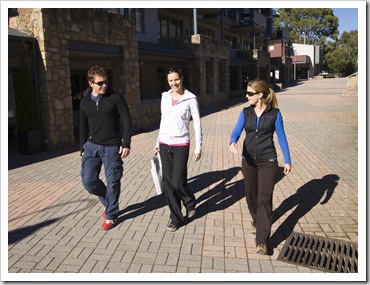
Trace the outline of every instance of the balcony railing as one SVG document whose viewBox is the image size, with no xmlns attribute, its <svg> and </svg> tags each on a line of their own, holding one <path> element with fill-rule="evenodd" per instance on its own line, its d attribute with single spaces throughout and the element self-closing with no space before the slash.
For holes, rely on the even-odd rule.
<svg viewBox="0 0 370 285">
<path fill-rule="evenodd" d="M 243 51 L 236 51 L 236 56 L 239 58 L 247 60 L 253 60 L 253 50 L 245 50 Z"/>
<path fill-rule="evenodd" d="M 266 30 L 267 26 L 267 20 L 266 16 L 253 9 L 249 9 L 249 12 L 242 15 L 236 25 L 232 26 L 232 28 L 241 28 L 254 25 L 264 30 Z"/>
</svg>

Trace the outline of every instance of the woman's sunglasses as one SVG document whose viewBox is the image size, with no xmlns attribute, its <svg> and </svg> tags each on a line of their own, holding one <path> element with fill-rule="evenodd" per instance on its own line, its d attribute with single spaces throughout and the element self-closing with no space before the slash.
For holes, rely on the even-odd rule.
<svg viewBox="0 0 370 285">
<path fill-rule="evenodd" d="M 246 96 L 251 97 L 255 95 L 261 93 L 259 92 L 247 92 Z"/>
</svg>

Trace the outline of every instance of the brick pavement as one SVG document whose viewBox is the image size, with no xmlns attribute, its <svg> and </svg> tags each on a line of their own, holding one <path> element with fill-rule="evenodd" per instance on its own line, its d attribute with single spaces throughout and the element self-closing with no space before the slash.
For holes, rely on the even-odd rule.
<svg viewBox="0 0 370 285">
<path fill-rule="evenodd" d="M 273 226 L 272 237 L 274 242 L 273 256 L 262 256 L 255 253 L 254 235 L 250 234 L 250 219 L 245 200 L 239 157 L 230 153 L 228 149 L 228 139 L 244 103 L 244 98 L 238 99 L 202 110 L 202 123 L 204 136 L 202 159 L 198 162 L 189 161 L 189 183 L 197 199 L 197 212 L 195 220 L 173 233 L 166 230 L 169 214 L 163 195 L 156 196 L 150 172 L 150 162 L 158 132 L 156 128 L 133 135 L 131 155 L 124 161 L 124 171 L 120 201 L 121 211 L 117 227 L 107 232 L 100 230 L 102 208 L 96 197 L 90 195 L 82 188 L 79 175 L 80 157 L 77 149 L 57 155 L 50 153 L 20 158 L 21 166 L 8 169 L 8 272 L 5 280 L 43 280 L 47 274 L 27 275 L 26 279 L 20 273 L 80 273 L 76 275 L 52 275 L 63 280 L 92 279 L 82 273 L 106 273 L 94 276 L 94 280 L 141 280 L 145 274 L 111 276 L 107 273 L 321 273 L 321 271 L 277 261 L 285 239 L 292 230 L 305 233 L 358 242 L 358 145 L 357 127 L 358 96 L 342 96 L 346 86 L 345 78 L 337 79 L 304 81 L 277 94 L 290 147 L 293 169 L 287 177 L 280 176 L 274 191 L 275 222 Z M 150 275 L 149 280 L 165 280 L 176 281 L 183 274 Z M 260 280 L 268 275 L 240 274 L 236 280 Z M 230 281 L 233 275 L 214 275 L 207 275 L 207 280 Z M 338 175 L 340 179 L 337 184 L 324 178 L 331 174 Z M 322 280 L 322 274 L 310 274 L 309 280 Z M 188 277 L 192 280 L 202 280 L 202 276 Z"/>
</svg>

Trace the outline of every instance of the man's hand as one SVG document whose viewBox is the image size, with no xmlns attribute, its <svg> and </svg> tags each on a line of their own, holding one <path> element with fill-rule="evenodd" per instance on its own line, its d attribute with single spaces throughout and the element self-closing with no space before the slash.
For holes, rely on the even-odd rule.
<svg viewBox="0 0 370 285">
<path fill-rule="evenodd" d="M 121 146 L 120 145 L 119 153 L 121 156 L 121 158 L 123 158 L 127 157 L 130 153 L 130 149 L 128 148 L 124 148 Z"/>
</svg>

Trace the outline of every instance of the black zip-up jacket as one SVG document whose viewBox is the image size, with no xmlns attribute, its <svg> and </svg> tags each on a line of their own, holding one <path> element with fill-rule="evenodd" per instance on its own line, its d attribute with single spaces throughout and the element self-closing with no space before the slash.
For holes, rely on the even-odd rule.
<svg viewBox="0 0 370 285">
<path fill-rule="evenodd" d="M 116 92 L 107 90 L 105 94 L 100 99 L 98 103 L 91 99 L 91 91 L 90 89 L 80 103 L 80 149 L 82 154 L 84 150 L 83 146 L 87 140 L 93 143 L 106 146 L 121 146 L 124 148 L 130 148 L 131 142 L 131 138 L 132 124 L 129 109 L 122 95 Z"/>
<path fill-rule="evenodd" d="M 245 128 L 246 136 L 244 142 L 243 149 L 243 153 L 244 157 L 250 157 L 254 159 L 266 160 L 275 159 L 277 156 L 276 150 L 273 139 L 273 135 L 275 131 L 275 123 L 279 109 L 271 107 L 271 105 L 267 105 L 264 111 L 260 116 L 258 128 L 256 128 L 256 124 L 257 116 L 252 105 L 244 109 L 245 124 Z"/>
</svg>

